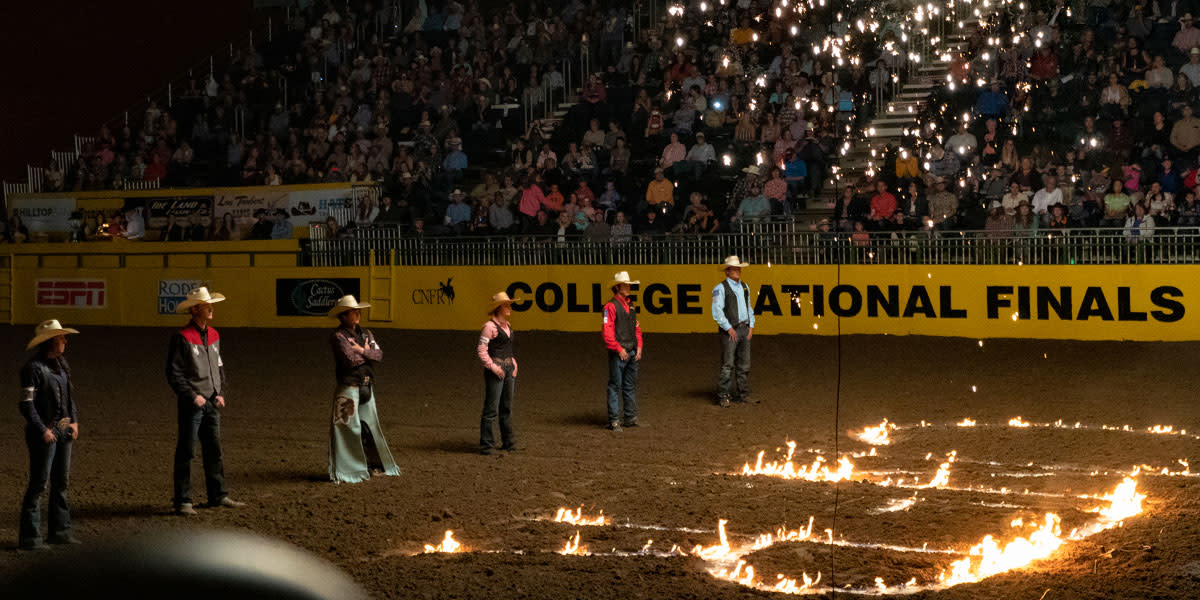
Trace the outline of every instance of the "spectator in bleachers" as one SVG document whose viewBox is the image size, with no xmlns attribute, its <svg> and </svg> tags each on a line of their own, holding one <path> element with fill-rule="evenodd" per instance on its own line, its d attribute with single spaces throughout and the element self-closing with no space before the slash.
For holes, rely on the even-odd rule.
<svg viewBox="0 0 1200 600">
<path fill-rule="evenodd" d="M 1106 227 L 1118 227 L 1123 225 L 1130 211 L 1131 198 L 1124 193 L 1123 182 L 1118 178 L 1113 178 L 1111 184 L 1111 189 L 1104 197 L 1103 203 L 1104 209 L 1104 218 L 1100 225 Z"/>
<path fill-rule="evenodd" d="M 750 185 L 747 195 L 741 201 L 733 218 L 737 222 L 741 223 L 758 221 L 762 220 L 771 214 L 771 206 L 769 201 L 762 193 L 761 187 L 756 183 Z"/>
<path fill-rule="evenodd" d="M 125 224 L 122 233 L 122 237 L 129 240 L 141 240 L 145 235 L 145 222 L 140 209 L 135 207 L 130 207 L 125 210 Z"/>
<path fill-rule="evenodd" d="M 894 213 L 898 206 L 895 196 L 888 191 L 886 182 L 878 180 L 875 185 L 875 195 L 871 198 L 870 205 L 870 212 L 868 217 L 875 227 L 880 227 Z"/>
<path fill-rule="evenodd" d="M 646 204 L 653 207 L 664 205 L 674 206 L 674 184 L 666 178 L 662 168 L 657 168 L 654 172 L 654 179 L 648 184 L 646 192 Z"/>
<path fill-rule="evenodd" d="M 1040 218 L 1044 222 L 1048 222 L 1049 218 L 1050 207 L 1059 204 L 1063 202 L 1063 197 L 1062 190 L 1057 188 L 1057 178 L 1053 175 L 1048 175 L 1044 177 L 1044 186 L 1033 195 L 1032 208 L 1033 213 Z"/>
<path fill-rule="evenodd" d="M 938 177 L 935 181 L 935 192 L 929 196 L 928 202 L 930 218 L 935 225 L 941 224 L 949 218 L 953 216 L 957 213 L 959 204 L 959 199 L 953 192 L 948 190 L 949 185 L 946 179 Z"/>
</svg>

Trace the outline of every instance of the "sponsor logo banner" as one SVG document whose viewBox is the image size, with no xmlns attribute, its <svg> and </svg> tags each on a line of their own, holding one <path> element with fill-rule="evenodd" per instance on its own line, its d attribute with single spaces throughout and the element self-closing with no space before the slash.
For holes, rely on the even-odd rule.
<svg viewBox="0 0 1200 600">
<path fill-rule="evenodd" d="M 76 202 L 74 198 L 60 198 L 32 199 L 15 198 L 10 200 L 12 214 L 17 215 L 30 232 L 64 232 L 69 230 L 69 220 L 76 207 Z"/>
<path fill-rule="evenodd" d="M 107 297 L 107 284 L 105 279 L 41 279 L 36 282 L 35 289 L 35 306 L 39 308 L 63 308 L 102 309 L 106 307 Z"/>
<path fill-rule="evenodd" d="M 177 197 L 155 198 L 145 198 L 146 218 L 146 225 L 148 229 L 160 230 L 167 227 L 173 216 L 174 223 L 182 227 L 187 227 L 193 225 L 200 225 L 206 228 L 210 226 L 213 202 L 213 196 L 181 196 Z"/>
<path fill-rule="evenodd" d="M 281 316 L 325 316 L 343 295 L 352 295 L 361 300 L 360 291 L 360 280 L 356 278 L 331 278 L 329 279 L 276 279 L 276 315 Z"/>
<path fill-rule="evenodd" d="M 169 280 L 160 280 L 158 284 L 157 299 L 158 314 L 163 315 L 175 314 L 179 304 L 185 300 L 190 291 L 205 284 L 204 280 L 192 279 L 171 279 Z"/>
</svg>

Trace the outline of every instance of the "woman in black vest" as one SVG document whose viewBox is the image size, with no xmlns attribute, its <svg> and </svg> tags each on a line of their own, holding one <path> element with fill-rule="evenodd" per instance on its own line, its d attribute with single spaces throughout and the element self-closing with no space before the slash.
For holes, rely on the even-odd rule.
<svg viewBox="0 0 1200 600">
<path fill-rule="evenodd" d="M 513 333 L 509 321 L 512 311 L 511 305 L 515 300 L 509 298 L 506 292 L 500 292 L 492 297 L 488 312 L 491 318 L 483 326 L 477 348 L 477 353 L 484 370 L 484 399 L 480 427 L 480 454 L 489 455 L 494 448 L 493 424 L 498 415 L 502 449 L 512 452 L 516 449 L 511 414 L 518 365 L 513 353 Z"/>
<path fill-rule="evenodd" d="M 19 408 L 26 421 L 25 436 L 30 458 L 30 478 L 20 512 L 19 547 L 28 550 L 44 548 L 40 531 L 40 498 L 49 481 L 50 489 L 48 524 L 48 542 L 55 544 L 79 544 L 72 535 L 67 493 L 72 443 L 78 436 L 77 410 L 70 378 L 70 368 L 63 355 L 66 348 L 66 335 L 79 333 L 76 329 L 65 328 L 55 319 L 38 324 L 26 350 L 37 348 L 36 354 L 25 364 L 20 373 L 21 397 Z"/>
</svg>

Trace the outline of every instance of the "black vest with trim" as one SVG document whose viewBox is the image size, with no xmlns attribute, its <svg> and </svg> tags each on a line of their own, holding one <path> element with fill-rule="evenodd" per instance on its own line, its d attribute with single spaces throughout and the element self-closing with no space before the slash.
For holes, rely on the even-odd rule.
<svg viewBox="0 0 1200 600">
<path fill-rule="evenodd" d="M 495 361 L 509 359 L 513 357 L 512 338 L 499 324 L 494 322 L 497 328 L 497 335 L 488 342 L 488 356 Z"/>
<path fill-rule="evenodd" d="M 608 302 L 614 306 L 614 333 L 617 343 L 628 352 L 636 352 L 638 346 L 636 333 L 637 329 L 637 318 L 631 305 L 627 311 L 625 306 L 615 298 Z"/>
<path fill-rule="evenodd" d="M 727 278 L 721 283 L 724 287 L 724 313 L 731 326 L 736 327 L 740 321 L 738 313 L 738 308 L 736 300 L 730 301 L 733 297 L 734 291 Z M 749 320 L 749 312 L 753 310 L 750 300 L 749 292 L 747 283 L 738 281 L 741 285 L 748 313 L 747 316 L 747 323 Z"/>
</svg>

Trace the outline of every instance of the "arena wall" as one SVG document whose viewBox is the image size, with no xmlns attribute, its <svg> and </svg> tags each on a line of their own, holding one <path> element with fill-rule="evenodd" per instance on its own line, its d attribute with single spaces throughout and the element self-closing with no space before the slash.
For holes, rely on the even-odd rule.
<svg viewBox="0 0 1200 600">
<path fill-rule="evenodd" d="M 223 325 L 238 327 L 319 327 L 329 324 L 323 314 L 340 295 L 349 292 L 373 304 L 367 316 L 373 326 L 405 329 L 472 330 L 482 324 L 486 299 L 502 289 L 518 299 L 514 318 L 524 330 L 597 331 L 600 326 L 599 308 L 609 297 L 607 282 L 617 270 L 626 269 L 640 282 L 634 294 L 645 332 L 712 333 L 711 292 L 723 276 L 715 265 L 652 266 L 396 267 L 298 267 L 296 240 L 272 242 L 222 242 L 185 245 L 151 243 L 26 245 L 11 256 L 11 321 L 28 325 L 50 317 L 81 325 L 162 326 L 179 323 L 172 310 L 191 285 L 204 284 L 230 297 L 218 314 Z M 1200 340 L 1200 266 L 754 266 L 743 271 L 753 293 L 759 334 L 871 334 L 1102 340 L 1181 341 Z"/>
</svg>

